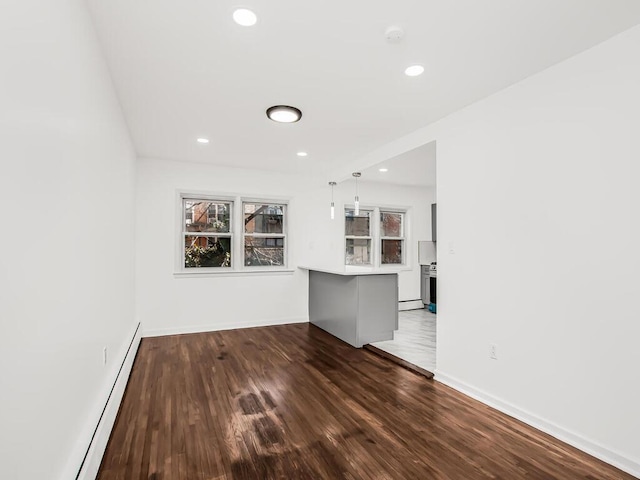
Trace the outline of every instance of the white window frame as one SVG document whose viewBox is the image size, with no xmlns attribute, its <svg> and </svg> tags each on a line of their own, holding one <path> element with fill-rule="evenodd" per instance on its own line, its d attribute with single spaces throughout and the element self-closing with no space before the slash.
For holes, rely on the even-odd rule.
<svg viewBox="0 0 640 480">
<path fill-rule="evenodd" d="M 384 208 L 379 208 L 377 216 L 379 223 L 378 227 L 379 237 L 380 265 L 381 267 L 392 266 L 406 266 L 406 212 L 401 210 Z M 382 245 L 384 240 L 398 240 L 402 242 L 401 253 L 402 257 L 400 263 L 382 263 Z M 401 230 L 402 236 L 398 237 L 390 236 L 383 236 L 382 231 L 382 226 L 381 217 L 384 213 L 401 215 Z"/>
<path fill-rule="evenodd" d="M 290 268 L 291 239 L 288 233 L 289 218 L 291 210 L 289 197 L 263 197 L 226 193 L 222 194 L 185 190 L 176 190 L 176 242 L 174 275 L 180 277 L 218 276 L 235 275 L 261 275 L 293 274 L 294 270 Z M 255 203 L 279 205 L 283 205 L 283 234 L 267 234 L 264 236 L 284 237 L 284 266 L 244 266 L 244 210 L 243 205 L 246 203 Z M 207 267 L 189 268 L 185 267 L 185 240 L 187 236 L 226 236 L 231 237 L 231 267 Z M 229 232 L 185 232 L 185 213 L 184 200 L 206 201 L 225 203 L 230 203 L 230 221 Z"/>
<path fill-rule="evenodd" d="M 373 269 L 375 268 L 395 270 L 411 270 L 408 259 L 410 258 L 410 207 L 386 206 L 374 206 L 368 205 L 360 206 L 360 211 L 366 211 L 371 212 L 370 233 L 370 237 L 356 236 L 346 236 L 346 214 L 347 210 L 355 210 L 353 205 L 345 204 L 343 212 L 343 232 L 344 236 L 343 255 L 345 268 L 356 271 L 360 269 Z M 346 263 L 346 240 L 350 238 L 362 239 L 367 238 L 371 238 L 371 264 L 354 265 Z M 399 213 L 403 215 L 402 221 L 403 237 L 382 237 L 381 233 L 380 218 L 380 212 L 391 213 Z M 394 239 L 403 240 L 402 257 L 402 263 L 396 264 L 382 264 L 382 239 Z"/>
<path fill-rule="evenodd" d="M 242 245 L 241 250 L 242 262 L 242 268 L 248 271 L 261 270 L 268 268 L 278 269 L 279 268 L 287 268 L 288 262 L 288 238 L 287 234 L 288 214 L 288 203 L 277 200 L 269 199 L 270 200 L 260 199 L 256 200 L 252 199 L 243 198 L 241 203 Z M 261 238 L 284 238 L 283 256 L 284 260 L 284 265 L 280 266 L 245 266 L 245 241 L 246 237 Z M 281 206 L 283 210 L 283 216 L 282 225 L 283 223 L 282 233 L 255 233 L 249 234 L 245 232 L 244 217 L 244 208 L 246 204 L 253 204 L 274 205 Z"/>
<path fill-rule="evenodd" d="M 344 262 L 346 266 L 353 267 L 363 267 L 365 268 L 374 266 L 375 262 L 374 257 L 375 259 L 374 246 L 375 244 L 373 236 L 374 229 L 375 215 L 374 209 L 370 208 L 359 208 L 360 213 L 365 212 L 369 212 L 369 236 L 351 235 L 346 235 L 346 214 L 348 210 L 355 210 L 354 207 L 345 206 L 343 218 L 345 235 L 344 236 Z M 369 258 L 370 262 L 365 264 L 347 264 L 347 240 L 369 240 L 371 245 Z"/>
<path fill-rule="evenodd" d="M 181 258 L 181 269 L 185 271 L 190 271 L 195 269 L 185 267 L 185 259 L 186 241 L 187 237 L 221 237 L 230 239 L 231 252 L 230 267 L 200 267 L 196 269 L 208 271 L 231 270 L 234 268 L 234 252 L 235 248 L 234 243 L 234 212 L 235 208 L 233 199 L 217 196 L 191 195 L 182 195 L 180 201 L 180 222 L 181 240 L 180 244 Z M 187 201 L 198 202 L 224 203 L 229 205 L 229 232 L 190 232 L 186 230 L 186 212 L 185 205 Z M 208 211 L 206 213 L 208 222 Z"/>
</svg>

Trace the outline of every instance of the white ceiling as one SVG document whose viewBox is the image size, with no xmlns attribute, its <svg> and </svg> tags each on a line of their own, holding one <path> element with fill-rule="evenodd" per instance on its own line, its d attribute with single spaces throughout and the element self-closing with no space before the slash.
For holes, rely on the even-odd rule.
<svg viewBox="0 0 640 480">
<path fill-rule="evenodd" d="M 420 147 L 414 149 L 375 165 L 361 171 L 362 176 L 361 182 L 380 182 L 390 184 L 421 187 L 436 187 L 436 142 L 431 142 Z M 386 168 L 387 172 L 380 172 L 380 168 Z"/>
<path fill-rule="evenodd" d="M 298 0 L 88 0 L 135 145 L 140 156 L 314 174 L 331 172 L 336 166 L 359 157 L 483 97 L 588 48 L 640 22 L 640 0 L 341 0 L 302 1 Z M 291 104 L 303 110 L 303 120 L 294 124 L 277 124 L 267 119 L 264 110 L 274 104 Z M 259 22 L 253 27 L 240 27 L 231 20 L 234 7 L 241 5 L 255 10 Z M 400 44 L 387 44 L 383 33 L 389 25 L 400 25 L 407 34 Z M 412 78 L 403 75 L 404 67 L 417 62 L 427 67 L 424 75 Z M 195 143 L 201 135 L 212 140 L 206 147 Z M 310 153 L 304 160 L 296 156 L 299 149 Z"/>
</svg>

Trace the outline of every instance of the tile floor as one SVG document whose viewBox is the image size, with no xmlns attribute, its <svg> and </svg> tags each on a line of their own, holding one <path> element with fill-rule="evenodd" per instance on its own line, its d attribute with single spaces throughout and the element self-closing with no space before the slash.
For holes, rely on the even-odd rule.
<svg viewBox="0 0 640 480">
<path fill-rule="evenodd" d="M 435 372 L 436 362 L 436 315 L 426 309 L 399 311 L 399 328 L 395 331 L 393 340 L 371 343 L 376 347 L 411 363 L 431 372 Z"/>
</svg>

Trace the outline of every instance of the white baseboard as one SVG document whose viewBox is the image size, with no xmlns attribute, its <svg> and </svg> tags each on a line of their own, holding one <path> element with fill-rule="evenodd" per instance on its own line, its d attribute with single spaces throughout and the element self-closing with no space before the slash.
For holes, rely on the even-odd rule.
<svg viewBox="0 0 640 480">
<path fill-rule="evenodd" d="M 552 422 L 546 420 L 530 412 L 521 409 L 436 369 L 434 379 L 464 394 L 529 425 L 589 454 L 634 476 L 640 478 L 640 463 L 634 461 L 597 443 L 587 439 Z"/>
<path fill-rule="evenodd" d="M 65 473 L 61 478 L 65 480 L 95 480 L 120 406 L 138 348 L 140 343 L 142 330 L 139 322 L 127 338 L 129 339 L 113 363 L 113 368 L 99 398 L 104 399 L 102 403 L 97 405 L 91 417 L 95 421 L 87 423 L 87 428 L 80 435 L 75 449 L 70 456 Z"/>
<path fill-rule="evenodd" d="M 298 323 L 308 323 L 309 319 L 306 317 L 295 317 L 289 318 L 232 322 L 212 324 L 187 326 L 180 326 L 165 328 L 144 330 L 142 337 L 152 337 L 207 332 L 228 330 L 279 325 Z"/>
<path fill-rule="evenodd" d="M 413 310 L 420 309 L 424 309 L 424 305 L 421 300 L 410 300 L 406 301 L 402 301 L 398 302 L 398 310 L 401 311 Z"/>
</svg>

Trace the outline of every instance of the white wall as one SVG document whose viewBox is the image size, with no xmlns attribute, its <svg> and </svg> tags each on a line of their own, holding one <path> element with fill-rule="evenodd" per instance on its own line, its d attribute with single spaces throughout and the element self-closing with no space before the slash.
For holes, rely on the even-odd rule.
<svg viewBox="0 0 640 480">
<path fill-rule="evenodd" d="M 0 216 L 2 223 L 0 254 L 0 478 L 13 480 L 75 478 L 83 455 L 134 327 L 134 153 L 83 1 L 79 0 L 4 0 L 0 22 Z M 102 365 L 102 346 L 108 347 L 109 357 L 106 367 Z"/>
<path fill-rule="evenodd" d="M 348 181 L 335 188 L 336 221 L 329 220 L 330 190 L 328 186 L 318 187 L 316 181 L 299 176 L 182 162 L 142 158 L 138 163 L 137 281 L 138 313 L 147 335 L 202 331 L 303 321 L 308 321 L 308 277 L 306 271 L 298 269 L 298 265 L 335 269 L 344 268 L 344 222 L 340 220 L 343 205 L 353 200 L 354 186 Z M 177 234 L 176 215 L 178 191 L 269 197 L 285 197 L 289 199 L 289 225 L 288 238 L 291 255 L 289 267 L 295 271 L 288 274 L 211 275 L 200 277 L 175 275 Z M 419 299 L 419 267 L 417 263 L 417 241 L 430 238 L 430 205 L 434 200 L 434 190 L 366 183 L 361 184 L 360 195 L 363 206 L 371 205 L 409 207 L 411 242 L 409 253 L 411 268 L 400 274 L 400 300 Z"/>
<path fill-rule="evenodd" d="M 330 263 L 342 258 L 342 246 L 309 235 L 306 207 L 326 211 L 329 190 L 311 189 L 297 177 L 152 160 L 140 161 L 137 210 L 141 219 L 134 239 L 134 153 L 82 0 L 6 0 L 0 22 L 0 211 L 4 230 L 0 240 L 0 366 L 1 370 L 0 401 L 0 479 L 65 478 L 78 469 L 81 453 L 135 324 L 133 264 L 137 267 L 138 313 L 149 331 L 204 329 L 306 320 L 307 274 L 176 279 L 173 275 L 175 243 L 175 189 L 291 196 L 292 267 L 306 259 L 309 245 Z M 639 157 L 640 105 L 640 27 L 628 32 L 468 108 L 385 149 L 406 150 L 434 139 L 438 141 L 439 267 L 438 376 L 565 433 L 639 475 L 640 385 L 636 369 L 640 362 L 640 305 L 636 300 L 640 291 Z M 363 185 L 360 195 L 364 204 L 408 205 L 423 194 L 426 215 L 430 193 L 400 195 L 407 190 Z M 418 298 L 416 271 L 401 280 L 401 299 Z M 203 313 L 193 298 L 209 299 L 210 310 Z M 498 361 L 488 359 L 489 343 L 498 345 Z M 338 187 L 340 202 L 351 196 L 346 183 Z M 102 347 L 110 351 L 107 367 L 102 366 Z"/>
<path fill-rule="evenodd" d="M 640 188 L 640 146 L 637 135 L 640 130 L 640 27 L 636 27 L 598 46 L 473 105 L 368 156 L 365 163 L 376 163 L 382 155 L 393 156 L 435 139 L 438 143 L 438 368 L 436 377 L 485 399 L 640 476 L 639 414 L 640 316 Z M 489 359 L 489 344 L 498 346 L 498 361 Z"/>
<path fill-rule="evenodd" d="M 297 199 L 308 187 L 303 179 L 297 176 L 199 164 L 151 159 L 141 159 L 138 164 L 137 281 L 138 311 L 147 335 L 222 329 L 304 321 L 308 321 L 308 292 L 307 273 L 296 268 L 300 248 L 299 233 L 304 227 L 306 213 L 298 208 Z M 261 197 L 286 197 L 290 199 L 288 240 L 291 251 L 290 267 L 295 271 L 287 274 L 212 275 L 194 278 L 174 275 L 177 237 L 176 212 L 177 207 L 176 196 L 179 191 L 219 194 L 238 194 Z"/>
<path fill-rule="evenodd" d="M 359 183 L 359 193 L 361 208 L 376 207 L 407 208 L 407 231 L 406 254 L 407 264 L 399 274 L 399 301 L 420 299 L 420 267 L 418 263 L 417 241 L 431 240 L 431 204 L 435 202 L 435 189 L 428 187 L 412 187 L 370 182 L 363 179 Z M 308 193 L 303 199 L 306 211 L 313 212 L 313 222 L 308 222 L 302 234 L 304 246 L 301 252 L 300 263 L 308 266 L 338 270 L 344 270 L 345 252 L 344 240 L 345 226 L 342 217 L 345 205 L 352 208 L 355 194 L 355 183 L 351 180 L 339 183 L 334 189 L 334 200 L 336 211 L 335 221 L 330 220 L 329 208 L 331 196 L 330 186 L 318 188 Z"/>
</svg>

